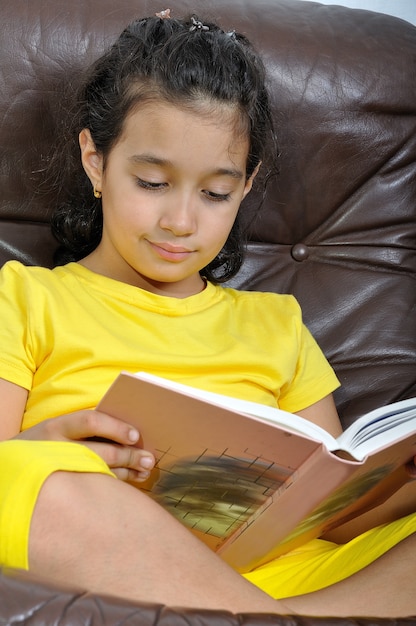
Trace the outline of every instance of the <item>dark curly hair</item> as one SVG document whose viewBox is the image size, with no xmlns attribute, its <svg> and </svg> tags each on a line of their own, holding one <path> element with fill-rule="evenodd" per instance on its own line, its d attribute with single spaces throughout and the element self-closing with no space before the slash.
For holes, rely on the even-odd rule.
<svg viewBox="0 0 416 626">
<path fill-rule="evenodd" d="M 93 197 L 90 182 L 83 169 L 79 156 L 78 135 L 83 128 L 89 129 L 96 148 L 103 158 L 104 167 L 109 153 L 121 135 L 126 117 L 140 103 L 160 100 L 186 108 L 195 109 L 203 102 L 212 104 L 214 110 L 222 103 L 233 104 L 239 113 L 241 123 L 249 138 L 249 152 L 246 171 L 247 178 L 251 176 L 259 163 L 266 159 L 268 147 L 273 143 L 273 129 L 263 63 L 244 35 L 234 32 L 225 32 L 214 23 L 202 24 L 195 15 L 186 20 L 154 17 L 135 20 L 123 31 L 118 39 L 91 67 L 85 80 L 77 93 L 72 114 L 68 116 L 71 123 L 63 135 L 64 141 L 50 165 L 60 172 L 57 205 L 52 218 L 52 230 L 61 245 L 57 264 L 81 259 L 98 247 L 102 233 L 102 215 L 101 200 Z M 216 258 L 200 274 L 215 282 L 225 282 L 239 270 L 243 259 L 244 241 L 238 216 L 226 242 Z"/>
</svg>

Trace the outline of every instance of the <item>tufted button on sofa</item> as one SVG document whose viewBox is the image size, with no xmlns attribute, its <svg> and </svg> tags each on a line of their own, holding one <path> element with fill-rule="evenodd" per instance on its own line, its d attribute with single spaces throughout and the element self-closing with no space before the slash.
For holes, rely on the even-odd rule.
<svg viewBox="0 0 416 626">
<path fill-rule="evenodd" d="M 220 19 L 225 28 L 244 31 L 264 54 L 269 73 L 279 148 L 279 175 L 270 180 L 262 203 L 262 189 L 255 190 L 245 201 L 249 238 L 246 262 L 230 284 L 239 288 L 293 293 L 301 303 L 307 323 L 343 382 L 335 397 L 344 426 L 372 408 L 416 394 L 416 28 L 401 20 L 373 12 L 292 0 L 175 0 L 171 7 L 176 16 L 195 11 L 203 17 Z M 52 141 L 59 132 L 67 95 L 79 78 L 82 68 L 96 58 L 131 19 L 165 9 L 157 0 L 1 0 L 0 15 L 0 264 L 11 258 L 52 267 L 56 244 L 47 225 L 54 203 L 53 194 L 43 187 L 44 170 Z M 225 612 L 188 610 L 149 605 L 134 605 L 110 598 L 97 597 L 71 587 L 58 589 L 23 572 L 4 570 L 0 573 L 0 620 L 2 624 L 106 624 L 142 624 L 203 626 L 288 626 L 328 624 L 415 625 L 416 618 L 407 620 L 287 618 L 277 615 L 234 615 Z"/>
</svg>

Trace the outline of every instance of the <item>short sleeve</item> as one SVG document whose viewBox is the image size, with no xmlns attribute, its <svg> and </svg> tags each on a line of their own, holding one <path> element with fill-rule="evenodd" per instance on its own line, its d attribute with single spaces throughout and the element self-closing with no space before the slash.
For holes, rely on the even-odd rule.
<svg viewBox="0 0 416 626">
<path fill-rule="evenodd" d="M 331 393 L 341 385 L 333 369 L 307 327 L 306 327 L 300 319 L 298 333 L 298 354 L 296 366 L 293 377 L 289 383 L 282 388 L 279 400 L 279 406 L 284 410 L 294 413 L 310 406 Z"/>
<path fill-rule="evenodd" d="M 0 271 L 0 309 L 1 313 L 0 336 L 0 377 L 27 389 L 31 389 L 33 377 L 36 367 L 31 350 L 30 309 L 37 304 L 30 300 L 30 288 L 25 279 L 25 267 L 16 261 L 12 261 L 5 264 Z"/>
</svg>

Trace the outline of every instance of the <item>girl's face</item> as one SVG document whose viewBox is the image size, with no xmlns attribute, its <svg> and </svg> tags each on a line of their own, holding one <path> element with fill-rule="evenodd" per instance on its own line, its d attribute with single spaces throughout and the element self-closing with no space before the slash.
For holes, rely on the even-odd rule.
<svg viewBox="0 0 416 626">
<path fill-rule="evenodd" d="M 93 185 L 102 192 L 103 224 L 102 240 L 94 252 L 81 262 L 87 267 L 108 277 L 140 287 L 152 292 L 182 298 L 198 293 L 205 286 L 198 272 L 215 258 L 227 239 L 242 200 L 251 188 L 253 177 L 246 181 L 246 165 L 248 153 L 248 137 L 239 135 L 236 114 L 226 109 L 218 111 L 218 115 L 193 113 L 162 102 L 147 104 L 127 117 L 122 135 L 109 154 L 104 167 L 102 157 L 96 150 L 88 130 L 81 131 L 80 140 L 83 165 Z"/>
</svg>

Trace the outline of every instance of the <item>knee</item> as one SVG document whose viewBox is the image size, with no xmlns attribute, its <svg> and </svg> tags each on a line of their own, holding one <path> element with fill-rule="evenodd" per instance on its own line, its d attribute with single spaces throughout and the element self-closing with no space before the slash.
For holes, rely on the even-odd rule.
<svg viewBox="0 0 416 626">
<path fill-rule="evenodd" d="M 85 550 L 99 539 L 100 532 L 104 534 L 106 517 L 103 511 L 104 502 L 99 502 L 106 485 L 109 481 L 116 483 L 118 481 L 110 476 L 98 474 L 59 471 L 50 475 L 45 481 L 38 495 L 33 511 L 30 527 L 28 547 L 28 563 L 31 569 L 35 564 L 48 562 L 50 558 L 60 554 L 60 559 L 77 560 L 83 557 Z"/>
</svg>

